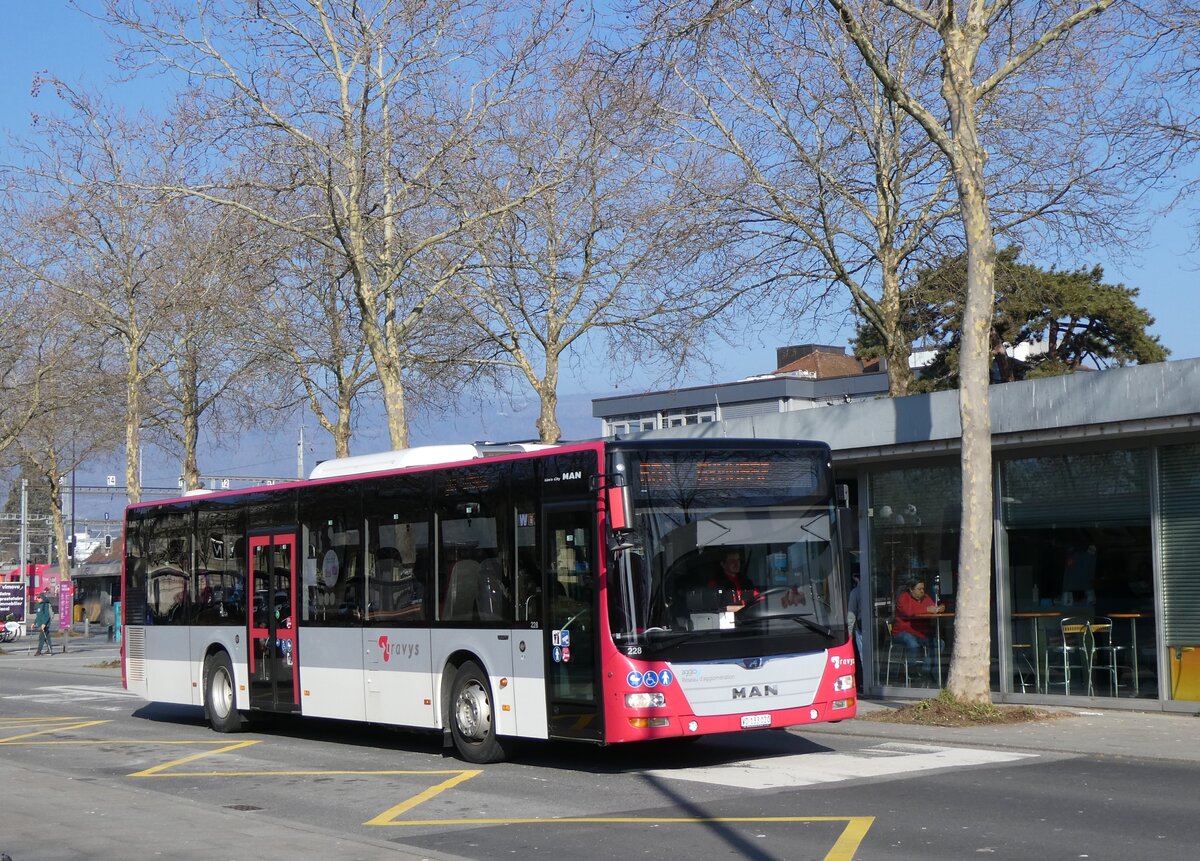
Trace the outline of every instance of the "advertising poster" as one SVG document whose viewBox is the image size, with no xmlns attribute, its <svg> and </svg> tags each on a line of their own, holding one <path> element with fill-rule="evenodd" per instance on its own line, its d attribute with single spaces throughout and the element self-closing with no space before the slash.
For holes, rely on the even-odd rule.
<svg viewBox="0 0 1200 861">
<path fill-rule="evenodd" d="M 25 618 L 26 600 L 26 591 L 27 587 L 25 583 L 0 583 L 0 621 L 6 620 L 11 613 L 13 621 L 23 622 Z"/>
<path fill-rule="evenodd" d="M 59 585 L 58 598 L 59 628 L 64 631 L 71 628 L 73 620 L 73 598 L 74 584 L 69 579 Z"/>
</svg>

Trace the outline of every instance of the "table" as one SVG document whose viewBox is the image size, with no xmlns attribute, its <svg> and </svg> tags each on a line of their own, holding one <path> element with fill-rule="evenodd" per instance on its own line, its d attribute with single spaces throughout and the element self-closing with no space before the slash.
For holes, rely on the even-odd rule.
<svg viewBox="0 0 1200 861">
<path fill-rule="evenodd" d="M 1042 677 L 1041 672 L 1042 662 L 1040 648 L 1040 624 L 1038 620 L 1045 618 L 1061 618 L 1061 613 L 1055 612 L 1032 612 L 1028 613 L 1012 613 L 1012 619 L 1029 619 L 1031 624 L 1033 656 L 1033 663 L 1035 674 L 1035 691 L 1040 694 L 1048 693 L 1042 689 Z"/>
<path fill-rule="evenodd" d="M 1131 626 L 1131 646 L 1133 655 L 1132 664 L 1134 679 L 1134 692 L 1132 696 L 1136 698 L 1140 696 L 1140 680 L 1138 664 L 1138 649 L 1136 623 L 1137 619 L 1145 617 L 1149 614 L 1137 613 L 1108 613 L 1107 616 L 1112 619 L 1129 619 Z"/>
<path fill-rule="evenodd" d="M 917 614 L 911 617 L 915 619 L 933 619 L 935 622 L 935 631 L 937 667 L 937 674 L 938 688 L 942 689 L 942 639 L 940 631 L 941 618 L 954 618 L 956 613 L 950 612 L 941 612 L 939 613 L 931 613 Z"/>
</svg>

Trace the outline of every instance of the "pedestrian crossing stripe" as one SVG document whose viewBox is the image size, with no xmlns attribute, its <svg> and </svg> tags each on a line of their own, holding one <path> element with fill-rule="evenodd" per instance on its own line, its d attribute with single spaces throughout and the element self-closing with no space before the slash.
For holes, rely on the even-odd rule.
<svg viewBox="0 0 1200 861">
<path fill-rule="evenodd" d="M 18 694 L 0 695 L 0 699 L 11 700 L 29 700 L 41 702 L 60 702 L 64 701 L 77 702 L 81 699 L 142 699 L 139 695 L 126 690 L 122 687 L 113 685 L 101 686 L 66 685 L 41 687 Z"/>
<path fill-rule="evenodd" d="M 1006 751 L 900 743 L 887 743 L 855 751 L 800 754 L 734 762 L 711 767 L 690 766 L 673 769 L 657 769 L 644 772 L 648 776 L 754 790 L 797 788 L 854 780 L 907 776 L 937 770 L 966 768 L 1009 763 L 1038 757 L 1038 755 Z"/>
</svg>

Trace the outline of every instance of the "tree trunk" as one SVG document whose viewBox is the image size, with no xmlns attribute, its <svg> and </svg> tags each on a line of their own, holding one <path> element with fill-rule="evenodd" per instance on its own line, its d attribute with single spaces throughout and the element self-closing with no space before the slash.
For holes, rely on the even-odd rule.
<svg viewBox="0 0 1200 861">
<path fill-rule="evenodd" d="M 184 456 L 182 468 L 183 487 L 184 491 L 199 489 L 201 485 L 197 454 L 198 440 L 198 419 L 194 413 L 185 412 L 183 419 Z"/>
<path fill-rule="evenodd" d="M 956 46 L 948 39 L 943 94 L 949 107 L 955 147 L 954 169 L 960 197 L 967 250 L 967 293 L 964 308 L 960 370 L 959 405 L 962 436 L 962 503 L 954 653 L 948 684 L 949 692 L 962 703 L 990 703 L 990 603 L 992 522 L 992 466 L 989 380 L 996 249 L 987 198 L 984 171 L 986 156 L 977 139 L 976 107 L 972 97 L 971 48 L 961 42 Z"/>
<path fill-rule="evenodd" d="M 198 460 L 199 408 L 198 377 L 197 362 L 189 349 L 189 345 L 184 344 L 185 357 L 181 374 L 182 430 L 184 449 L 183 476 L 183 491 L 199 489 L 201 486 Z"/>
<path fill-rule="evenodd" d="M 540 413 L 536 423 L 540 442 L 548 444 L 557 443 L 561 438 L 561 429 L 556 417 L 558 398 L 557 392 L 558 372 L 558 358 L 548 351 L 546 358 L 546 371 L 539 385 L 536 386 L 540 402 Z"/>
<path fill-rule="evenodd" d="M 339 392 L 339 400 L 337 406 L 337 419 L 332 434 L 335 447 L 335 458 L 340 458 L 350 457 L 351 419 L 352 415 L 350 397 L 346 392 Z"/>
<path fill-rule="evenodd" d="M 62 503 L 62 489 L 56 453 L 51 449 L 48 474 L 50 489 L 51 521 L 59 566 L 63 576 L 69 578 L 70 567 L 79 560 L 71 560 L 68 555 L 68 540 L 66 536 Z M 48 563 L 52 564 L 53 560 L 47 559 Z"/>
<path fill-rule="evenodd" d="M 398 368 L 395 364 L 389 361 L 381 363 L 376 356 L 377 370 L 383 397 L 390 440 L 393 450 L 400 450 L 409 447 L 405 397 L 405 387 Z"/>
<path fill-rule="evenodd" d="M 900 301 L 900 281 L 893 263 L 885 260 L 882 273 L 882 291 L 879 307 L 883 317 L 884 333 L 884 358 L 887 364 L 889 387 L 889 397 L 902 397 L 908 394 L 914 378 L 909 362 L 911 351 L 911 346 L 902 324 Z"/>
<path fill-rule="evenodd" d="M 125 481 L 128 503 L 133 504 L 141 501 L 140 466 L 141 377 L 140 373 L 139 350 L 131 341 L 126 346 L 126 378 L 127 398 L 125 440 L 126 467 L 125 472 Z"/>
</svg>

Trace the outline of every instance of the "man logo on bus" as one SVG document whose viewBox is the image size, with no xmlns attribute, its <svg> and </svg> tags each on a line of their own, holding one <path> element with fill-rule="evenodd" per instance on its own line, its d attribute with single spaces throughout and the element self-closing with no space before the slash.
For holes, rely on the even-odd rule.
<svg viewBox="0 0 1200 861">
<path fill-rule="evenodd" d="M 764 685 L 762 686 L 752 686 L 748 689 L 744 687 L 732 689 L 732 699 L 736 700 L 738 699 L 771 696 L 777 696 L 779 692 L 777 686 L 773 685 Z"/>
<path fill-rule="evenodd" d="M 567 471 L 561 473 L 561 480 L 564 481 L 582 479 L 582 471 Z"/>
</svg>

